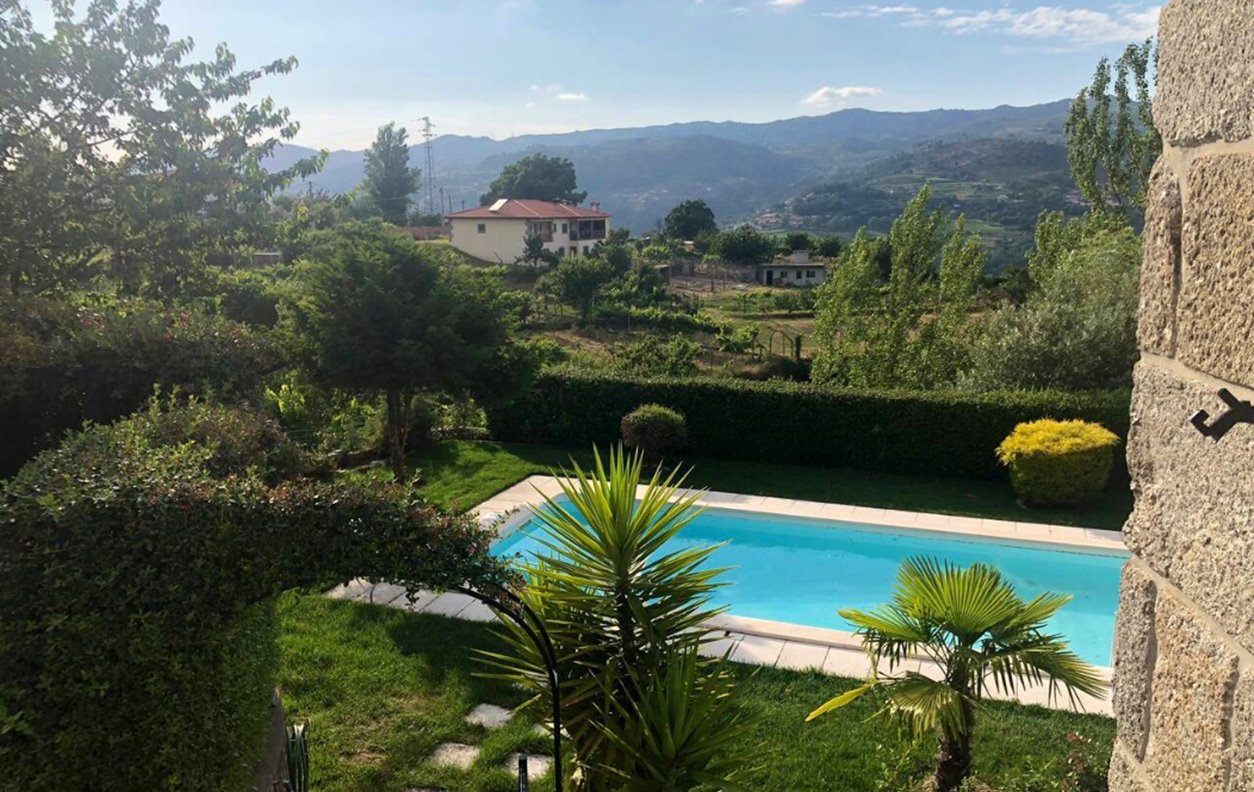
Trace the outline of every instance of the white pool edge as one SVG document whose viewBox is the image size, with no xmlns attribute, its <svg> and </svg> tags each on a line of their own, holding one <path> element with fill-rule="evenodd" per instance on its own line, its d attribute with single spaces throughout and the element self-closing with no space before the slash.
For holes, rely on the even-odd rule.
<svg viewBox="0 0 1254 792">
<path fill-rule="evenodd" d="M 898 510 L 723 492 L 682 489 L 681 494 L 702 493 L 695 503 L 708 508 L 820 520 L 846 522 L 911 531 L 948 534 L 961 538 L 980 538 L 1027 543 L 1031 545 L 1059 545 L 1080 552 L 1128 556 L 1121 532 L 1062 525 L 1001 520 Z M 555 497 L 561 494 L 560 480 L 552 476 L 533 475 L 481 503 L 472 510 L 480 515 L 510 515 L 497 530 L 502 537 L 525 523 L 532 509 L 543 504 L 545 496 Z"/>
</svg>

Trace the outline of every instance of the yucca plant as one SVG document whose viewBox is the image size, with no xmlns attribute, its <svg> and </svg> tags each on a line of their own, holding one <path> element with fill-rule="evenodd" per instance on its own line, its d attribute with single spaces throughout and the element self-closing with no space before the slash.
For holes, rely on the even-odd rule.
<svg viewBox="0 0 1254 792">
<path fill-rule="evenodd" d="M 308 747 L 307 724 L 302 723 L 286 726 L 287 746 L 286 755 L 288 771 L 288 780 L 285 786 L 288 792 L 308 792 L 310 785 L 310 757 Z"/>
<path fill-rule="evenodd" d="M 684 792 L 698 789 L 737 790 L 734 780 L 744 763 L 731 749 L 730 743 L 747 732 L 747 726 L 728 703 L 735 685 L 727 672 L 710 670 L 710 662 L 701 659 L 696 646 L 687 645 L 673 650 L 660 669 L 629 669 L 629 717 L 609 719 L 605 726 L 606 736 L 629 760 L 624 767 L 607 768 L 620 779 L 619 792 Z"/>
<path fill-rule="evenodd" d="M 971 771 L 972 736 L 978 709 L 990 689 L 1011 694 L 1027 684 L 1047 683 L 1051 700 L 1064 688 L 1074 706 L 1079 692 L 1099 697 L 1105 693 L 1096 669 L 1081 660 L 1060 636 L 1045 632 L 1045 622 L 1071 599 L 1070 595 L 1045 593 L 1025 602 L 995 568 L 979 563 L 963 568 L 929 559 L 907 559 L 899 570 L 896 588 L 890 602 L 870 612 L 842 609 L 839 615 L 856 625 L 871 660 L 873 672 L 863 685 L 830 700 L 808 715 L 807 721 L 837 709 L 874 690 L 882 694 L 886 703 L 879 714 L 903 721 L 916 737 L 936 732 L 939 742 L 932 787 L 940 792 L 956 791 Z M 942 677 L 936 680 L 916 671 L 893 672 L 909 657 L 920 653 L 939 665 Z M 877 672 L 882 660 L 889 668 L 886 676 Z"/>
<path fill-rule="evenodd" d="M 642 488 L 642 456 L 627 454 L 619 446 L 604 460 L 595 449 L 593 467 L 559 471 L 565 502 L 548 497 L 536 517 L 542 528 L 543 554 L 523 566 L 526 584 L 518 594 L 544 624 L 557 656 L 563 724 L 574 756 L 563 756 L 573 789 L 603 792 L 638 789 L 640 780 L 661 772 L 669 779 L 648 788 L 672 790 L 727 788 L 734 769 L 728 744 L 741 728 L 729 704 L 729 680 L 721 676 L 716 661 L 698 660 L 696 651 L 708 634 L 701 624 L 720 611 L 709 604 L 719 571 L 706 564 L 715 545 L 671 550 L 664 546 L 699 514 L 698 493 L 680 493 L 685 475 L 655 471 Z M 519 627 L 506 625 L 507 652 L 483 654 L 501 677 L 529 688 L 546 709 L 553 705 L 545 665 L 531 638 Z"/>
</svg>

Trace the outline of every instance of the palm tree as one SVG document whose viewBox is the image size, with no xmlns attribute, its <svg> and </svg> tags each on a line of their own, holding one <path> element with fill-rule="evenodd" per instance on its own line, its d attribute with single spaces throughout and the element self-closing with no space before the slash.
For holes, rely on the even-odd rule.
<svg viewBox="0 0 1254 792">
<path fill-rule="evenodd" d="M 869 612 L 842 609 L 839 615 L 856 625 L 872 663 L 871 675 L 863 685 L 830 700 L 808 715 L 807 721 L 841 707 L 871 691 L 879 691 L 887 701 L 879 714 L 904 721 L 916 737 L 936 731 L 939 741 L 933 780 L 937 792 L 951 792 L 958 789 L 971 770 L 971 744 L 976 714 L 990 688 L 1010 694 L 1026 684 L 1048 683 L 1051 701 L 1064 687 L 1073 705 L 1079 705 L 1078 692 L 1097 697 L 1104 695 L 1102 681 L 1095 669 L 1080 659 L 1059 636 L 1044 632 L 1045 622 L 1072 598 L 1068 595 L 1044 593 L 1025 603 L 996 569 L 981 563 L 963 569 L 929 559 L 907 559 L 899 570 L 896 589 L 889 603 Z M 894 676 L 893 670 L 910 656 L 923 653 L 943 670 L 939 680 L 911 670 Z M 886 661 L 889 675 L 879 675 L 880 661 Z"/>
<path fill-rule="evenodd" d="M 563 723 L 575 756 L 568 766 L 575 790 L 641 790 L 641 779 L 652 779 L 649 790 L 732 789 L 731 779 L 742 762 L 727 746 L 745 730 L 729 703 L 730 681 L 714 662 L 698 658 L 696 651 L 708 633 L 701 624 L 720 611 L 708 603 L 719 571 L 705 563 L 717 545 L 670 549 L 665 546 L 700 513 L 698 493 L 679 493 L 685 477 L 675 472 L 663 477 L 660 467 L 641 488 L 643 461 L 639 453 L 629 457 L 620 446 L 609 454 L 608 466 L 594 449 L 594 468 L 560 472 L 564 499 L 548 498 L 536 516 L 545 553 L 522 567 L 527 585 L 517 593 L 544 623 L 557 657 Z M 532 640 L 519 628 L 506 624 L 507 652 L 481 654 L 502 673 L 495 675 L 528 688 L 547 709 L 552 704 L 545 666 Z"/>
</svg>

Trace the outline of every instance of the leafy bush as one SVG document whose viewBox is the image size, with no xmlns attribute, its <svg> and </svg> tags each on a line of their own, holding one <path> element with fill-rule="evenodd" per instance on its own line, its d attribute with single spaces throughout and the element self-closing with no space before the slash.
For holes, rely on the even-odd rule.
<svg viewBox="0 0 1254 792">
<path fill-rule="evenodd" d="M 725 325 L 719 329 L 715 342 L 720 351 L 738 354 L 742 354 L 751 350 L 756 343 L 761 332 L 761 324 L 753 322 L 734 328 L 730 325 Z"/>
<path fill-rule="evenodd" d="M 664 342 L 657 336 L 649 335 L 637 341 L 616 347 L 614 355 L 615 367 L 623 372 L 644 376 L 683 376 L 693 373 L 702 350 L 699 344 L 682 335 L 677 335 Z"/>
<path fill-rule="evenodd" d="M 917 474 L 995 478 L 1003 476 L 994 449 L 1017 424 L 1049 416 L 1097 421 L 1124 436 L 1128 427 L 1129 395 L 1126 391 L 1082 393 L 1034 392 L 991 392 L 979 393 L 887 391 L 824 388 L 808 383 L 669 378 L 642 380 L 620 375 L 551 370 L 541 373 L 529 395 L 508 409 L 489 411 L 490 425 L 499 438 L 580 445 L 611 442 L 619 435 L 621 416 L 643 403 L 662 403 L 686 415 L 690 453 L 712 457 L 800 463 Z"/>
<path fill-rule="evenodd" d="M 48 299 L 0 299 L 0 414 L 4 414 L 4 431 L 0 433 L 0 476 L 12 474 L 38 450 L 51 446 L 65 430 L 79 427 L 84 421 L 109 422 L 140 408 L 157 387 L 189 393 L 211 392 L 228 400 L 259 394 L 264 377 L 279 364 L 279 352 L 267 336 L 249 327 L 196 309 L 171 307 L 149 300 L 97 298 L 59 301 Z"/>
<path fill-rule="evenodd" d="M 228 319 L 250 325 L 273 327 L 278 323 L 278 299 L 275 268 L 266 270 L 242 269 L 225 270 L 219 273 L 213 286 L 217 311 Z"/>
<path fill-rule="evenodd" d="M 598 308 L 598 316 L 608 319 L 621 319 L 634 327 L 644 327 L 677 332 L 694 332 L 717 333 L 723 326 L 720 321 L 704 313 L 691 313 L 686 310 L 679 310 L 656 307 L 643 308 L 617 305 L 603 305 Z"/>
<path fill-rule="evenodd" d="M 270 605 L 281 590 L 363 575 L 419 587 L 423 579 L 438 588 L 469 581 L 496 586 L 506 574 L 487 552 L 490 536 L 469 520 L 426 507 L 397 486 L 288 481 L 271 488 L 253 471 L 282 468 L 284 442 L 257 416 L 228 408 L 195 405 L 150 412 L 113 425 L 92 427 L 33 459 L 0 491 L 0 766 L 6 769 L 0 789 L 33 792 L 72 789 L 126 792 L 133 790 L 237 790 L 245 787 L 263 746 L 277 656 Z"/>
<path fill-rule="evenodd" d="M 771 302 L 775 310 L 789 314 L 813 312 L 815 310 L 817 290 L 813 288 L 800 288 L 772 292 L 771 297 Z"/>
<path fill-rule="evenodd" d="M 1032 505 L 1079 505 L 1094 499 L 1106 485 L 1112 465 L 1114 450 L 1119 444 L 1119 437 L 1100 425 L 1079 420 L 1059 421 L 1046 419 L 1019 424 L 997 448 L 998 459 L 1009 468 L 1012 482 L 1022 502 Z"/>
<path fill-rule="evenodd" d="M 667 454 L 682 451 L 687 443 L 687 432 L 684 416 L 679 412 L 658 404 L 644 404 L 623 417 L 621 424 L 622 440 L 626 446 L 640 451 L 647 460 L 658 462 Z"/>
<path fill-rule="evenodd" d="M 973 347 L 970 370 L 963 375 L 963 383 L 979 388 L 1049 388 L 1072 389 L 1128 387 L 1138 352 L 1135 335 L 1138 300 L 1140 242 L 1130 228 L 1110 225 L 1109 221 L 1086 219 L 1063 225 L 1060 217 L 1045 216 L 1038 228 L 1038 248 L 1029 269 L 1032 287 L 1023 305 L 1006 307 L 992 314 L 983 324 Z"/>
</svg>

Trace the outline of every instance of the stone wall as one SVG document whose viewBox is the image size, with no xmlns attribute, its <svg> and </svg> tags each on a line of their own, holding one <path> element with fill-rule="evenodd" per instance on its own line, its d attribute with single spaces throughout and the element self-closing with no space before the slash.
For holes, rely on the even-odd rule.
<svg viewBox="0 0 1254 792">
<path fill-rule="evenodd" d="M 1128 458 L 1137 502 L 1124 534 L 1134 556 L 1124 571 L 1116 632 L 1114 708 L 1119 728 L 1110 773 L 1111 792 L 1254 792 L 1254 425 L 1238 425 L 1218 443 L 1202 436 L 1187 421 L 1196 410 L 1224 411 L 1215 391 L 1225 386 L 1239 398 L 1254 401 L 1254 0 L 1173 0 L 1162 12 L 1159 35 L 1160 56 L 1154 113 L 1165 147 L 1152 178 L 1146 217 L 1139 338 L 1143 356 L 1136 370 Z"/>
</svg>

